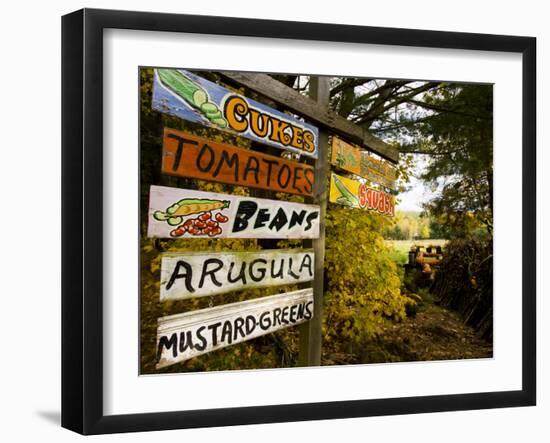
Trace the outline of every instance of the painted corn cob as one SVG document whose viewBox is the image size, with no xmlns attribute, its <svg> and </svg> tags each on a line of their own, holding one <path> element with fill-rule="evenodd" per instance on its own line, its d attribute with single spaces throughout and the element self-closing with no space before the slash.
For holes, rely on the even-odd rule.
<svg viewBox="0 0 550 443">
<path fill-rule="evenodd" d="M 167 208 L 165 212 L 161 211 L 155 211 L 152 216 L 159 221 L 166 221 L 169 225 L 174 226 L 181 224 L 184 216 L 228 208 L 231 202 L 227 200 L 195 199 L 187 198 L 179 201 Z"/>
<path fill-rule="evenodd" d="M 337 176 L 333 174 L 332 179 L 334 182 L 336 187 L 341 195 L 337 200 L 338 203 L 349 206 L 355 207 L 359 207 L 359 200 L 352 192 L 351 193 Z"/>
<path fill-rule="evenodd" d="M 201 85 L 195 82 L 177 70 L 173 69 L 156 69 L 158 76 L 162 84 L 183 99 L 194 108 L 196 109 L 213 124 L 221 128 L 226 128 L 228 124 L 221 111 L 216 104 L 210 101 L 207 91 L 202 88 Z"/>
</svg>

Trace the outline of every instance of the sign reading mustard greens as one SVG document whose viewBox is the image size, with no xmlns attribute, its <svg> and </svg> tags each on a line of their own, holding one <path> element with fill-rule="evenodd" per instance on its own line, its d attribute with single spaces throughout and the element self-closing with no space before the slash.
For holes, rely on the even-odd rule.
<svg viewBox="0 0 550 443">
<path fill-rule="evenodd" d="M 353 208 L 358 208 L 376 212 L 383 215 L 390 216 L 395 216 L 395 197 L 380 190 L 373 189 L 358 181 L 343 177 L 333 173 L 332 172 L 329 198 L 330 202 L 339 204 Z"/>
<path fill-rule="evenodd" d="M 311 288 L 220 306 L 158 318 L 158 324 L 156 341 L 157 345 L 157 369 L 169 366 L 182 361 L 279 330 L 303 323 L 313 318 L 313 291 Z"/>
<path fill-rule="evenodd" d="M 318 157 L 318 129 L 294 116 L 283 113 L 256 101 L 236 93 L 185 70 L 178 69 L 156 68 L 154 76 L 152 107 L 156 110 L 187 120 L 223 130 L 228 130 L 250 139 L 281 149 L 288 150 L 314 158 Z"/>
<path fill-rule="evenodd" d="M 161 263 L 160 300 L 184 299 L 195 297 L 209 296 L 244 289 L 283 285 L 307 282 L 314 279 L 314 257 L 313 250 L 289 249 L 291 250 L 265 250 L 254 252 L 187 252 L 162 254 Z"/>
<path fill-rule="evenodd" d="M 397 169 L 387 161 L 381 159 L 377 159 L 366 151 L 359 149 L 354 146 L 333 135 L 331 145 L 331 164 L 346 171 L 364 178 L 372 182 L 394 190 L 396 189 Z"/>
<path fill-rule="evenodd" d="M 162 170 L 164 174 L 182 177 L 189 177 L 230 184 L 308 196 L 312 194 L 314 179 L 314 168 L 305 164 L 217 142 L 185 132 L 168 128 L 164 128 Z"/>
<path fill-rule="evenodd" d="M 320 209 L 318 205 L 313 205 L 233 195 L 151 185 L 150 190 L 148 221 L 148 236 L 160 238 L 263 238 L 284 239 L 319 238 L 319 219 Z"/>
</svg>

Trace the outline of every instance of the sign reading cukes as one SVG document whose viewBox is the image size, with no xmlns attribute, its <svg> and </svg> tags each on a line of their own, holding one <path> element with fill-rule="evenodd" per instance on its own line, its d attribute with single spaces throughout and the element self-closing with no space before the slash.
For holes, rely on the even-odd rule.
<svg viewBox="0 0 550 443">
<path fill-rule="evenodd" d="M 364 178 L 372 182 L 391 189 L 396 189 L 397 169 L 384 160 L 377 159 L 366 151 L 359 149 L 335 136 L 333 136 L 331 146 L 331 163 L 341 169 Z"/>
<path fill-rule="evenodd" d="M 153 96 L 152 106 L 156 110 L 176 116 L 197 123 L 223 130 L 228 130 L 255 141 L 315 158 L 318 156 L 318 137 L 319 133 L 317 128 L 293 116 L 286 114 L 236 93 L 185 70 L 175 69 L 157 68 L 154 73 Z"/>
<path fill-rule="evenodd" d="M 169 128 L 164 129 L 162 170 L 164 174 L 182 177 L 189 177 L 235 185 L 264 189 L 308 196 L 312 194 L 314 179 L 314 168 L 305 164 L 221 143 Z"/>
<path fill-rule="evenodd" d="M 382 191 L 370 188 L 361 182 L 340 176 L 332 172 L 331 176 L 330 193 L 329 198 L 330 202 L 335 203 L 354 208 L 358 208 L 377 212 L 384 215 L 391 216 L 395 216 L 395 200 L 393 196 Z"/>
</svg>

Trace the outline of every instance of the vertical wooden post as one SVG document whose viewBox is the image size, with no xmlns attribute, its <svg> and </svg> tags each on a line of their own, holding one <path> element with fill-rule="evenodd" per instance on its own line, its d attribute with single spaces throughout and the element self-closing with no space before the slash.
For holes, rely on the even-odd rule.
<svg viewBox="0 0 550 443">
<path fill-rule="evenodd" d="M 314 306 L 314 315 L 312 320 L 300 326 L 300 343 L 299 366 L 320 366 L 321 360 L 323 304 L 324 294 L 324 264 L 325 242 L 325 226 L 324 222 L 326 210 L 327 198 L 328 148 L 328 133 L 326 128 L 319 128 L 319 154 L 315 164 L 315 181 L 313 189 L 313 203 L 320 206 L 320 225 L 319 238 L 312 241 L 312 245 L 315 255 L 315 276 L 313 284 Z M 309 93 L 310 97 L 324 107 L 328 107 L 330 98 L 329 77 L 315 77 L 310 77 Z"/>
</svg>

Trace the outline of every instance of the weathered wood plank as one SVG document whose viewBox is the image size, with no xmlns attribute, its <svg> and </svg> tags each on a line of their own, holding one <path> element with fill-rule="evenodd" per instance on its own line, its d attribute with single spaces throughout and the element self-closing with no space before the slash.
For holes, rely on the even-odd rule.
<svg viewBox="0 0 550 443">
<path fill-rule="evenodd" d="M 330 195 L 329 196 L 330 202 L 339 204 L 353 208 L 357 208 L 371 211 L 391 217 L 395 215 L 395 197 L 380 190 L 370 188 L 357 180 L 354 180 L 331 173 Z"/>
<path fill-rule="evenodd" d="M 215 295 L 243 289 L 274 286 L 301 283 L 313 280 L 314 276 L 314 257 L 313 250 L 290 249 L 286 250 L 277 249 L 252 252 L 201 252 L 167 253 L 162 255 L 161 264 L 160 301 Z"/>
<path fill-rule="evenodd" d="M 363 145 L 377 154 L 395 163 L 399 161 L 399 152 L 394 148 L 371 134 L 359 126 L 335 113 L 325 105 L 321 105 L 310 98 L 302 95 L 266 74 L 239 72 L 228 72 L 224 71 L 219 74 L 231 82 L 240 84 L 267 97 L 306 118 L 363 146 Z"/>
<path fill-rule="evenodd" d="M 372 182 L 391 189 L 396 189 L 396 185 L 397 171 L 395 167 L 384 160 L 377 159 L 367 151 L 359 149 L 343 140 L 333 135 L 331 146 L 331 163 L 339 168 L 351 173 L 367 179 Z"/>
<path fill-rule="evenodd" d="M 226 305 L 164 317 L 158 319 L 157 340 L 157 368 L 163 368 L 182 361 L 279 330 L 306 322 L 314 316 L 312 288 L 297 291 Z"/>
<path fill-rule="evenodd" d="M 313 283 L 314 299 L 314 319 L 300 327 L 300 344 L 299 365 L 304 366 L 317 366 L 321 364 L 322 337 L 322 325 L 324 301 L 324 268 L 325 246 L 325 224 L 321 223 L 318 239 L 313 239 L 312 244 L 315 256 L 315 278 Z M 319 204 L 321 221 L 325 219 L 327 200 L 327 186 L 326 182 L 329 168 L 328 159 L 328 131 L 321 127 L 319 135 L 319 156 L 315 166 L 314 203 Z M 310 81 L 310 96 L 322 106 L 328 107 L 329 99 L 329 77 L 312 77 Z"/>
<path fill-rule="evenodd" d="M 279 148 L 315 158 L 317 157 L 318 135 L 318 128 L 293 116 L 281 112 L 214 83 L 183 69 L 156 68 L 154 74 L 152 106 L 155 110 L 218 129 L 231 132 L 244 137 Z"/>
<path fill-rule="evenodd" d="M 152 185 L 150 191 L 148 222 L 148 237 L 167 238 L 189 237 L 234 238 L 262 238 L 285 239 L 315 238 L 319 235 L 320 215 L 320 206 L 297 203 L 191 190 L 187 189 L 164 187 Z"/>
<path fill-rule="evenodd" d="M 308 196 L 312 194 L 312 190 L 314 178 L 314 168 L 306 164 L 270 155 L 217 142 L 185 132 L 168 128 L 164 128 L 162 170 L 164 174 L 180 177 L 189 177 L 235 185 Z"/>
</svg>

